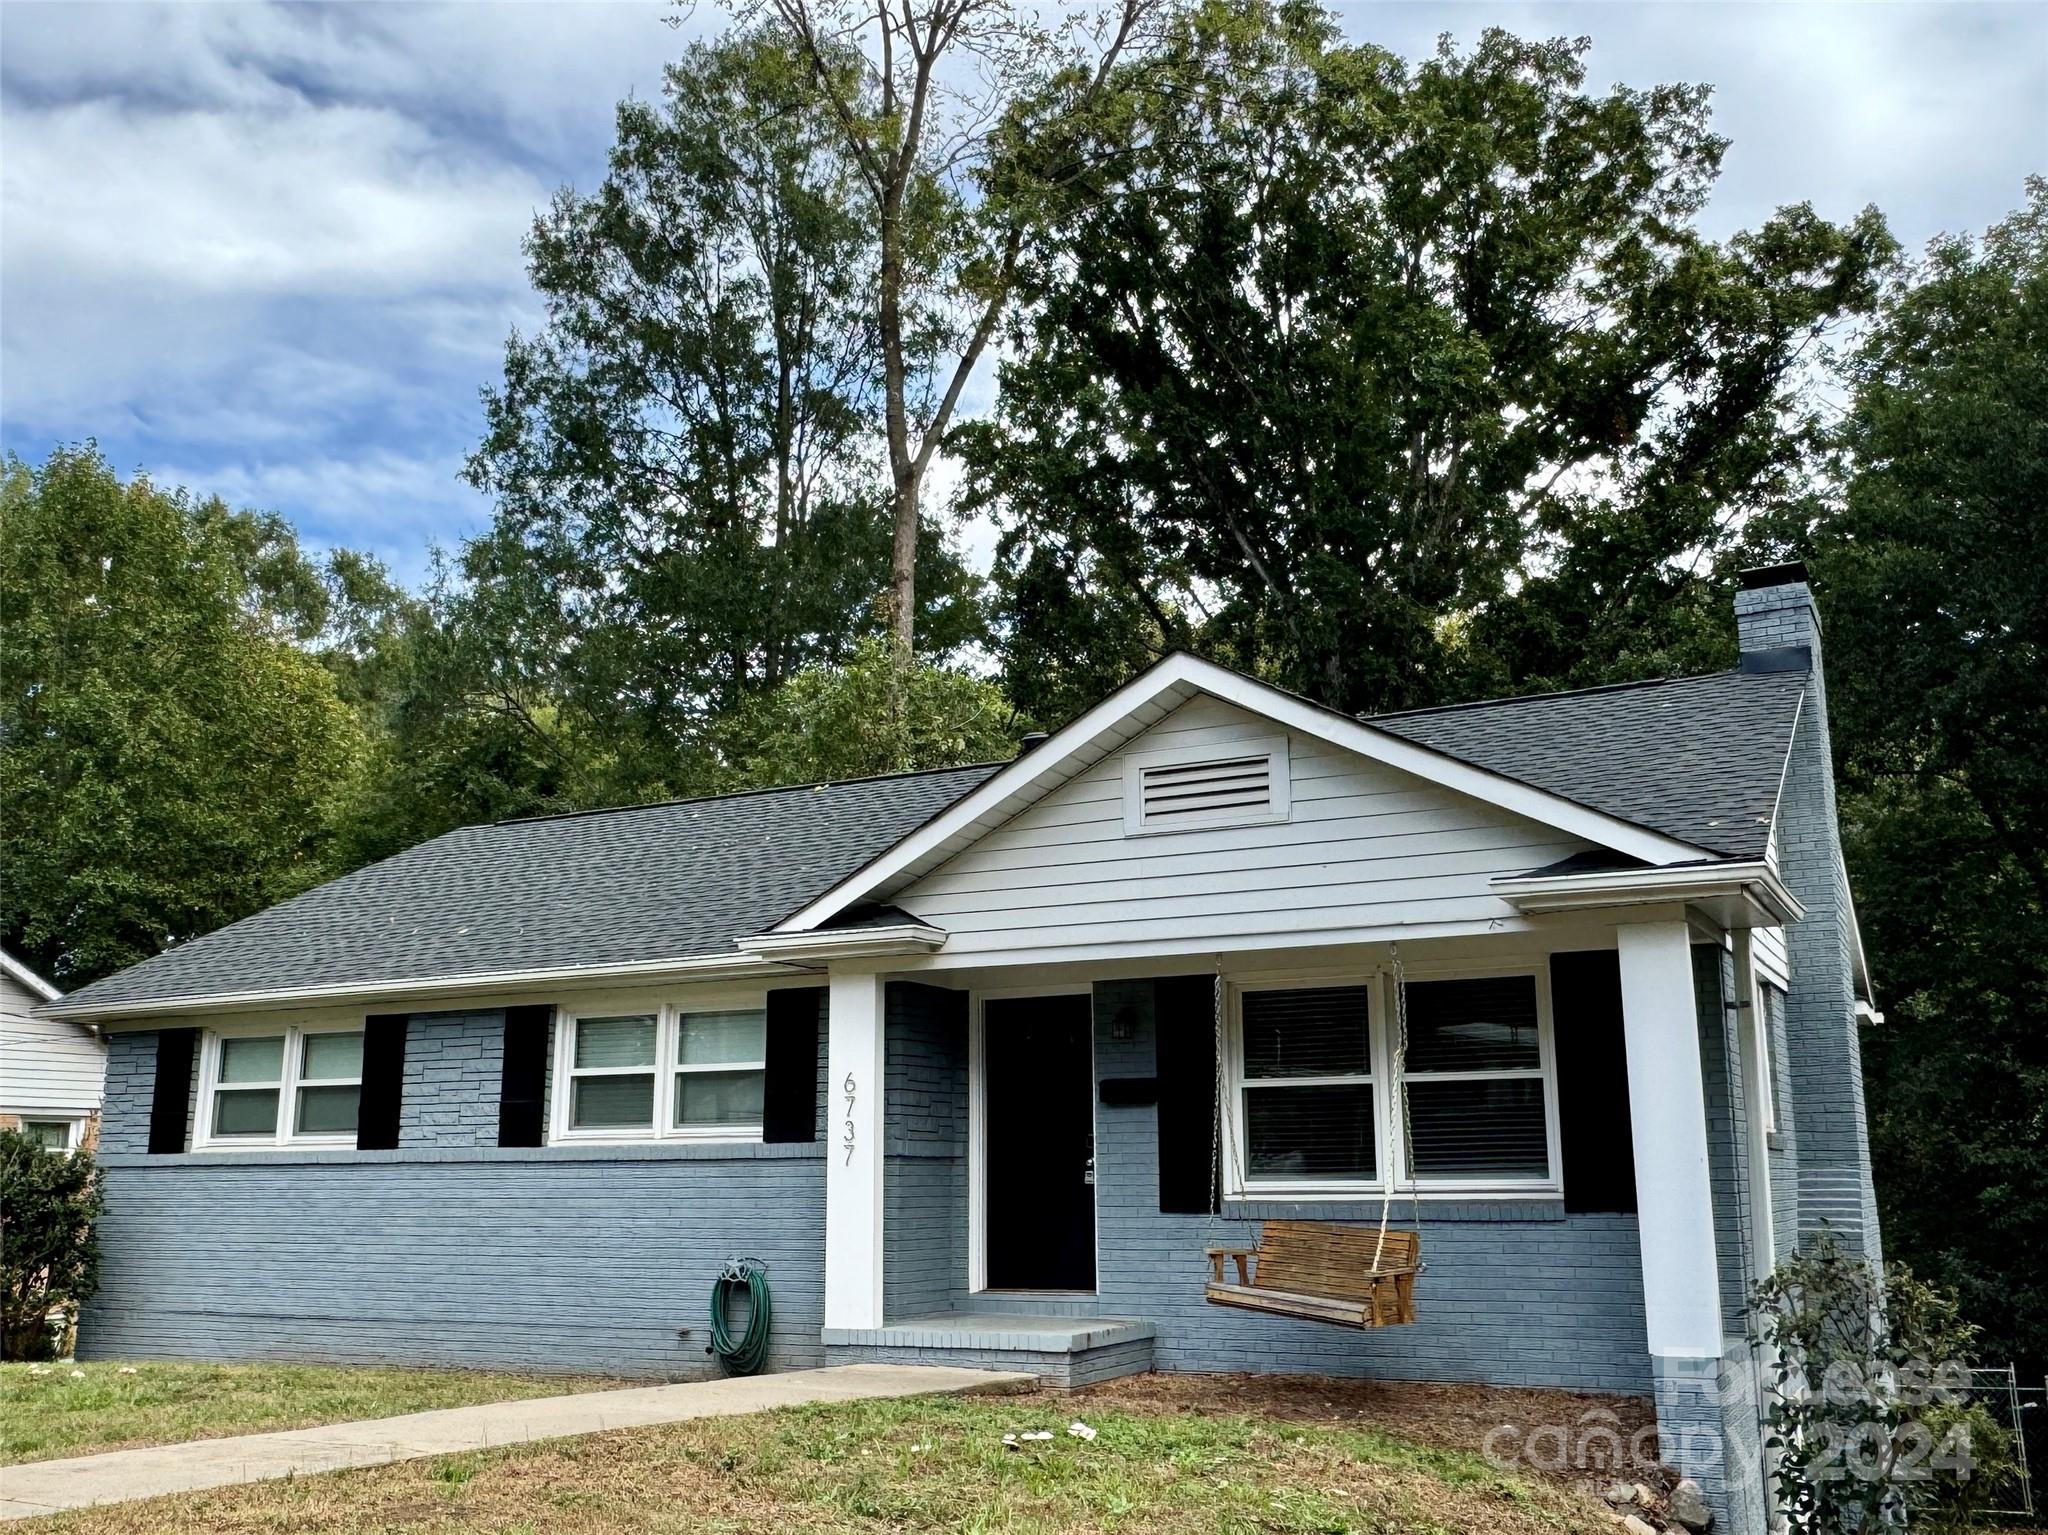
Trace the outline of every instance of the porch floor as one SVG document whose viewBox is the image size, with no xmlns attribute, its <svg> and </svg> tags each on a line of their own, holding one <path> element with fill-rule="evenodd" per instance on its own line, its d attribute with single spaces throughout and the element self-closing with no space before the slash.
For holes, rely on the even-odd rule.
<svg viewBox="0 0 2048 1535">
<path fill-rule="evenodd" d="M 1150 1370 L 1155 1329 L 1151 1323 L 1135 1319 L 1033 1315 L 1004 1312 L 957 1311 L 907 1318 L 875 1329 L 824 1329 L 823 1340 L 831 1362 L 931 1363 L 1032 1372 L 1048 1385 L 1067 1389 Z"/>
</svg>

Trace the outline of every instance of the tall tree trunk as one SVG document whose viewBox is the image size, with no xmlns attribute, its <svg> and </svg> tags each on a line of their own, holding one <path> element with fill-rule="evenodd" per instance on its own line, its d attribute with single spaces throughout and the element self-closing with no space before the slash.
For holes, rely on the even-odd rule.
<svg viewBox="0 0 2048 1535">
<path fill-rule="evenodd" d="M 919 519 L 918 496 L 920 464 L 913 458 L 909 437 L 901 312 L 903 277 L 901 216 L 902 187 L 899 179 L 885 188 L 880 219 L 879 324 L 883 356 L 887 445 L 891 472 L 893 533 L 889 581 L 884 600 L 892 644 L 900 658 L 907 661 L 913 652 L 915 611 L 915 559 Z"/>
</svg>

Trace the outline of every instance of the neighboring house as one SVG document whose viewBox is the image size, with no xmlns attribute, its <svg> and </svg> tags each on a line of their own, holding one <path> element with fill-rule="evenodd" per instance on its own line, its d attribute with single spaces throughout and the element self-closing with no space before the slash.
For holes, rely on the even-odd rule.
<svg viewBox="0 0 2048 1535">
<path fill-rule="evenodd" d="M 60 999 L 61 992 L 11 955 L 0 949 L 0 1128 L 16 1128 L 55 1148 L 69 1150 L 93 1143 L 103 1094 L 107 1046 L 99 1030 L 83 1021 L 33 1016 L 34 1008 Z"/>
<path fill-rule="evenodd" d="M 1011 763 L 464 828 L 46 1005 L 110 1030 L 104 1282 L 87 1333 L 98 1355 L 366 1359 L 672 1375 L 706 1369 L 706 1296 L 728 1257 L 762 1259 L 776 1300 L 772 1366 L 874 1358 L 1024 1364 L 1066 1384 L 1142 1368 L 1294 1370 L 1653 1395 L 1668 1456 L 1702 1479 L 1727 1529 L 1763 1530 L 1754 1362 L 1743 1340 L 1746 1283 L 1825 1222 L 1853 1249 L 1878 1251 L 1856 1035 L 1869 996 L 1839 849 L 1817 622 L 1802 568 L 1751 572 L 1737 596 L 1743 659 L 1730 673 L 1357 720 L 1177 653 Z M 1397 1224 L 1422 1231 L 1417 1322 L 1363 1333 L 1205 1304 L 1206 1246 L 1243 1244 L 1263 1216 L 1377 1223 L 1390 1184 Z"/>
</svg>

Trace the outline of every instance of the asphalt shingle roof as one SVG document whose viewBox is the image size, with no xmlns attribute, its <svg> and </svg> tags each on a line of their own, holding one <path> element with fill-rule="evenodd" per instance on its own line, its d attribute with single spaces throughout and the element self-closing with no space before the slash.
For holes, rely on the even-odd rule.
<svg viewBox="0 0 2048 1535">
<path fill-rule="evenodd" d="M 462 828 L 86 986 L 63 1000 L 116 1011 L 123 1005 L 541 970 L 606 967 L 735 953 L 735 941 L 765 930 L 861 867 L 1003 767 L 1004 763 Z M 1763 855 L 1806 671 L 1743 671 L 1371 717 L 1365 723 L 1442 753 L 1731 858 Z M 847 915 L 848 923 L 902 920 L 892 911 L 863 908 Z"/>
<path fill-rule="evenodd" d="M 1807 671 L 1797 670 L 1732 672 L 1371 717 L 1366 723 L 1440 752 L 1728 857 L 1753 859 L 1764 853 Z"/>
<path fill-rule="evenodd" d="M 737 955 L 735 939 L 761 932 L 859 867 L 995 772 L 1002 763 L 463 828 L 372 865 L 83 988 L 65 1000 L 105 1005 L 569 967 L 599 967 L 704 955 Z"/>
</svg>

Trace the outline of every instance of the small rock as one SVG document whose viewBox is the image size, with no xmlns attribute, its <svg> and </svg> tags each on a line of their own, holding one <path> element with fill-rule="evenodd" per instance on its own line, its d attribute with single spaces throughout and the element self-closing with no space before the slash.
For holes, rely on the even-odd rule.
<svg viewBox="0 0 2048 1535">
<path fill-rule="evenodd" d="M 1659 1535 L 1656 1527 L 1640 1517 L 1632 1514 L 1621 1519 L 1622 1528 L 1630 1535 Z"/>
<path fill-rule="evenodd" d="M 74 1369 L 69 1372 L 71 1379 L 86 1379 L 86 1372 L 81 1369 Z"/>
<path fill-rule="evenodd" d="M 1710 1527 L 1713 1521 L 1713 1512 L 1706 1504 L 1699 1484 L 1690 1478 L 1680 1481 L 1671 1493 L 1670 1504 L 1672 1517 L 1694 1535 L 1700 1535 Z"/>
<path fill-rule="evenodd" d="M 1609 1504 L 1619 1507 L 1634 1503 L 1636 1499 L 1636 1490 L 1632 1485 L 1621 1482 L 1613 1482 L 1602 1493 L 1603 1500 Z"/>
<path fill-rule="evenodd" d="M 137 1367 L 129 1366 L 123 1366 L 118 1369 L 117 1373 L 121 1375 L 134 1375 L 139 1373 Z"/>
<path fill-rule="evenodd" d="M 1646 1508 L 1654 1506 L 1656 1499 L 1656 1493 L 1648 1486 L 1643 1483 L 1639 1482 L 1634 1484 L 1632 1490 L 1634 1495 L 1633 1500 L 1637 1505 Z"/>
<path fill-rule="evenodd" d="M 1092 1427 L 1084 1422 L 1077 1420 L 1068 1425 L 1066 1432 L 1071 1436 L 1087 1441 L 1093 1441 L 1097 1436 L 1097 1431 Z"/>
</svg>

